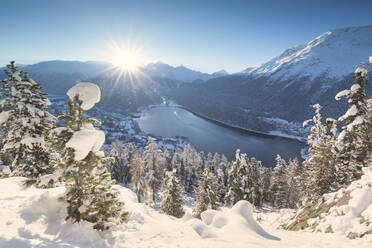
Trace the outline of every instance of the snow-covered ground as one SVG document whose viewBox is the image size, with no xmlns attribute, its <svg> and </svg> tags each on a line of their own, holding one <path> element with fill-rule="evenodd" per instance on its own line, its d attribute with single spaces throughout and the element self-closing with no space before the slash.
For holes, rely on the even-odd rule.
<svg viewBox="0 0 372 248">
<path fill-rule="evenodd" d="M 135 194 L 130 190 L 118 185 L 114 187 L 121 192 L 121 198 L 125 203 L 125 208 L 129 213 L 128 222 L 114 229 L 111 234 L 106 233 L 104 238 L 91 228 L 90 224 L 86 222 L 75 224 L 64 222 L 65 206 L 58 198 L 65 191 L 64 186 L 51 189 L 38 189 L 33 187 L 26 189 L 22 186 L 22 181 L 26 178 L 16 177 L 0 179 L 0 248 L 49 247 L 149 247 L 235 247 L 276 247 L 280 248 L 301 247 L 318 247 L 337 248 L 355 247 L 362 248 L 372 246 L 363 239 L 350 240 L 343 236 L 335 234 L 311 233 L 302 231 L 296 232 L 275 229 L 282 217 L 286 217 L 287 212 L 252 212 L 250 204 L 243 201 L 239 202 L 232 208 L 224 208 L 220 211 L 207 211 L 202 216 L 203 220 L 192 218 L 189 211 L 181 220 L 159 213 L 153 209 L 141 203 L 137 203 Z"/>
</svg>

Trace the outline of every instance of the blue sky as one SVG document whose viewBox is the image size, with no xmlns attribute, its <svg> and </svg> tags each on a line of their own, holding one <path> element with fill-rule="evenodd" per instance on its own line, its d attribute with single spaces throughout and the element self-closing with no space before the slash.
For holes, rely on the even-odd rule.
<svg viewBox="0 0 372 248">
<path fill-rule="evenodd" d="M 103 60 L 110 42 L 125 43 L 129 42 L 133 45 L 141 48 L 145 57 L 151 61 L 161 61 L 174 65 L 184 65 L 190 68 L 206 72 L 212 72 L 222 69 L 235 72 L 260 64 L 277 55 L 287 48 L 298 44 L 305 43 L 331 29 L 349 26 L 372 25 L 372 1 L 366 0 L 335 0 L 331 1 L 303 0 L 291 1 L 287 0 L 205 1 L 176 1 L 159 0 L 155 1 L 115 1 L 111 0 L 101 1 L 64 0 L 60 1 L 47 0 L 19 1 L 0 0 L 1 11 L 0 20 L 0 67 L 12 60 L 26 64 L 55 59 L 76 60 Z"/>
</svg>

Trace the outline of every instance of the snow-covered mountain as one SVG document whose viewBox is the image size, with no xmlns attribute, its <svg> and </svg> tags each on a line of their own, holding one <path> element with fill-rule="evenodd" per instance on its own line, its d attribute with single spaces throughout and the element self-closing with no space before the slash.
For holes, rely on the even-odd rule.
<svg viewBox="0 0 372 248">
<path fill-rule="evenodd" d="M 68 75 L 74 74 L 86 78 L 92 78 L 103 74 L 112 72 L 115 66 L 107 62 L 99 61 L 86 61 L 88 62 L 76 61 L 55 60 L 51 61 L 45 61 L 29 65 L 21 65 L 21 69 L 28 72 L 32 75 L 69 74 Z M 166 78 L 171 80 L 175 80 L 187 83 L 205 81 L 217 77 L 225 76 L 229 74 L 225 70 L 221 70 L 212 74 L 204 73 L 190 69 L 182 65 L 176 67 L 160 62 L 150 63 L 139 68 L 143 73 L 150 77 L 157 78 L 157 79 Z M 4 67 L 0 69 L 6 69 Z"/>
<path fill-rule="evenodd" d="M 223 70 L 220 70 L 211 74 L 213 75 L 211 76 L 216 77 L 220 77 L 229 75 L 229 74 L 226 70 L 222 69 Z"/>
<path fill-rule="evenodd" d="M 324 75 L 330 78 L 340 79 L 354 71 L 360 62 L 367 61 L 368 57 L 372 54 L 372 26 L 365 26 L 361 27 L 351 27 L 332 30 L 323 34 L 306 44 L 293 47 L 286 50 L 280 55 L 261 65 L 251 69 L 247 69 L 242 72 L 256 77 L 260 77 L 264 76 L 268 77 L 272 80 L 284 80 L 308 77 L 311 79 Z"/>
<path fill-rule="evenodd" d="M 147 75 L 153 77 L 167 78 L 185 82 L 189 83 L 194 81 L 197 80 L 204 80 L 202 81 L 208 80 L 212 78 L 221 76 L 221 74 L 210 74 L 204 73 L 197 71 L 192 70 L 182 65 L 180 66 L 174 67 L 169 65 L 162 62 L 158 62 L 154 63 L 150 63 L 140 69 Z"/>
<path fill-rule="evenodd" d="M 259 120 L 266 120 L 274 118 L 301 123 L 313 115 L 313 110 L 308 106 L 318 103 L 325 107 L 322 110 L 323 116 L 337 118 L 346 112 L 346 101 L 335 101 L 335 95 L 340 91 L 350 88 L 353 83 L 353 73 L 360 63 L 367 62 L 372 53 L 372 26 L 364 26 L 339 29 L 333 30 L 325 33 L 306 44 L 287 49 L 282 54 L 255 68 L 248 68 L 240 73 L 233 74 L 222 77 L 211 79 L 204 83 L 185 86 L 173 94 L 178 103 L 196 112 L 230 124 L 262 131 L 270 131 L 271 127 L 267 127 Z M 366 88 L 367 95 L 372 95 L 372 83 L 367 83 Z"/>
<path fill-rule="evenodd" d="M 88 62 L 74 61 L 54 60 L 52 61 L 45 61 L 34 64 L 22 66 L 22 70 L 26 71 L 32 74 L 50 74 L 54 73 L 79 74 L 83 75 L 87 77 L 94 76 L 104 71 L 108 68 L 112 66 L 110 63 L 99 61 L 86 61 Z"/>
</svg>

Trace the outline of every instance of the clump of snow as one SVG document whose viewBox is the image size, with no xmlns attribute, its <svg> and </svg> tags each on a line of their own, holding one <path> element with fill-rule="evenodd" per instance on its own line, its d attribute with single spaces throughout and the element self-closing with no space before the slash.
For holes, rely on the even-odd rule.
<svg viewBox="0 0 372 248">
<path fill-rule="evenodd" d="M 70 99 L 73 99 L 77 94 L 81 100 L 83 101 L 82 105 L 82 109 L 84 110 L 88 110 L 92 108 L 95 104 L 99 102 L 101 97 L 101 92 L 99 87 L 95 84 L 87 82 L 80 82 L 68 90 L 67 95 L 68 95 Z"/>
<path fill-rule="evenodd" d="M 372 56 L 370 56 L 369 59 L 369 63 L 372 63 Z"/>
<path fill-rule="evenodd" d="M 2 111 L 0 114 L 0 124 L 1 124 L 7 121 L 9 117 L 9 111 Z"/>
<path fill-rule="evenodd" d="M 355 73 L 361 73 L 361 77 L 362 75 L 363 77 L 368 73 L 368 69 L 361 67 L 357 67 L 357 70 L 356 68 Z"/>
<path fill-rule="evenodd" d="M 89 129 L 84 129 L 74 133 L 70 140 L 66 143 L 66 147 L 74 148 L 75 152 L 75 159 L 78 161 L 82 160 L 88 155 L 90 151 L 94 152 L 98 155 L 100 153 L 97 153 L 100 149 L 104 143 L 105 137 L 104 131 Z"/>
<path fill-rule="evenodd" d="M 353 84 L 350 89 L 353 93 L 354 92 L 361 88 L 362 87 L 358 84 Z"/>
<path fill-rule="evenodd" d="M 9 175 L 11 172 L 10 168 L 8 167 L 10 166 L 0 166 L 0 172 L 4 175 Z"/>
<path fill-rule="evenodd" d="M 336 93 L 335 100 L 340 100 L 341 98 L 346 96 L 350 94 L 350 90 L 344 90 L 342 91 L 337 94 Z"/>
<path fill-rule="evenodd" d="M 357 105 L 352 105 L 347 111 L 344 115 L 339 118 L 339 121 L 342 121 L 351 116 L 355 116 L 358 112 L 358 110 L 356 106 Z"/>
</svg>

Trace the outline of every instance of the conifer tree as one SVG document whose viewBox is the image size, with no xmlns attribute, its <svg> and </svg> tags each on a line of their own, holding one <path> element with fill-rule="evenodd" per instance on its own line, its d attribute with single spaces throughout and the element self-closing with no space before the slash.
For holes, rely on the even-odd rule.
<svg viewBox="0 0 372 248">
<path fill-rule="evenodd" d="M 288 193 L 288 207 L 292 208 L 296 208 L 299 201 L 301 195 L 300 186 L 301 184 L 299 170 L 299 163 L 297 158 L 295 158 L 289 160 L 287 171 L 287 175 Z"/>
<path fill-rule="evenodd" d="M 225 197 L 225 202 L 226 202 L 232 205 L 242 199 L 243 194 L 241 184 L 241 178 L 240 169 L 242 165 L 243 162 L 241 161 L 240 150 L 238 149 L 237 148 L 235 157 L 235 161 L 233 161 L 231 166 L 228 172 L 228 179 L 227 183 L 228 187 L 226 196 Z"/>
<path fill-rule="evenodd" d="M 176 169 L 177 173 L 178 176 L 181 181 L 181 178 L 184 173 L 184 170 L 181 174 L 182 169 L 184 169 L 182 165 L 182 151 L 178 146 L 175 150 L 175 151 L 172 158 L 171 163 L 172 170 L 175 169 Z"/>
<path fill-rule="evenodd" d="M 343 178 L 347 179 L 347 171 L 341 168 L 336 169 L 336 153 L 334 143 L 334 139 L 336 130 L 335 121 L 332 119 L 327 119 L 327 126 L 323 125 L 321 121 L 322 117 L 320 113 L 321 107 L 319 104 L 312 105 L 315 110 L 315 114 L 312 120 L 304 121 L 304 127 L 311 122 L 314 123 L 309 132 L 307 141 L 309 148 L 307 158 L 303 163 L 302 174 L 304 195 L 309 201 L 315 201 L 320 198 L 323 194 L 328 193 L 338 188 L 336 180 L 342 180 Z M 335 177 L 337 172 L 338 179 Z"/>
<path fill-rule="evenodd" d="M 165 177 L 163 182 L 161 194 L 162 200 L 160 207 L 160 211 L 169 215 L 171 215 L 178 218 L 182 217 L 184 215 L 184 211 L 182 207 L 183 206 L 181 197 L 182 195 L 182 188 L 179 183 L 176 170 L 174 170 L 170 172 L 166 172 Z"/>
<path fill-rule="evenodd" d="M 138 202 L 144 202 L 144 200 L 148 190 L 147 187 L 146 178 L 145 180 L 146 172 L 144 162 L 142 158 L 138 153 L 134 153 L 132 157 L 130 165 L 131 185 L 132 189 L 136 192 Z"/>
<path fill-rule="evenodd" d="M 269 190 L 271 177 L 272 173 L 272 170 L 273 169 L 262 166 L 260 173 L 260 175 L 262 182 L 263 198 L 263 202 L 270 202 L 270 197 Z"/>
<path fill-rule="evenodd" d="M 156 202 L 156 195 L 158 190 L 161 185 L 165 167 L 165 159 L 162 151 L 160 150 L 155 142 L 155 139 L 149 136 L 147 145 L 143 154 L 143 159 L 146 171 L 146 180 L 149 190 L 151 191 L 153 204 L 157 203 Z"/>
<path fill-rule="evenodd" d="M 253 205 L 257 206 L 261 206 L 263 202 L 263 179 L 261 176 L 262 165 L 261 161 L 256 160 L 253 156 L 249 161 L 245 169 L 245 176 L 243 179 L 244 191 L 245 193 L 243 199 L 248 201 L 252 203 Z"/>
<path fill-rule="evenodd" d="M 14 170 L 13 175 L 23 176 L 31 178 L 37 178 L 42 175 L 48 174 L 52 172 L 52 168 L 49 164 L 49 151 L 46 142 L 46 138 L 50 129 L 54 126 L 55 119 L 47 110 L 48 105 L 50 104 L 49 100 L 45 97 L 46 94 L 41 92 L 41 85 L 32 80 L 27 73 L 20 72 L 13 61 L 12 61 L 5 72 L 8 78 L 1 81 L 2 83 L 2 95 L 3 101 L 1 101 L 0 106 L 3 111 L 0 117 L 0 124 L 5 132 L 5 136 L 3 142 L 2 154 L 11 157 L 11 168 Z"/>
<path fill-rule="evenodd" d="M 221 157 L 221 160 L 217 170 L 217 176 L 218 182 L 220 189 L 220 202 L 225 202 L 225 197 L 227 193 L 227 189 L 228 183 L 227 185 L 228 179 L 228 173 L 229 163 L 227 159 L 223 154 Z"/>
<path fill-rule="evenodd" d="M 249 159 L 246 154 L 240 154 L 240 150 L 237 150 L 236 155 L 236 159 L 233 163 L 229 172 L 228 177 L 228 192 L 226 196 L 226 202 L 233 204 L 241 200 L 246 200 L 256 206 L 261 206 L 263 199 L 263 182 L 261 176 L 262 164 L 254 158 Z"/>
<path fill-rule="evenodd" d="M 198 186 L 195 191 L 196 205 L 194 209 L 194 215 L 198 218 L 200 218 L 200 214 L 208 209 L 212 209 L 217 210 L 219 207 L 219 187 L 216 176 L 211 172 L 209 168 L 206 168 L 199 178 L 198 182 Z"/>
<path fill-rule="evenodd" d="M 193 148 L 188 145 L 187 144 L 182 155 L 182 163 L 184 166 L 184 174 L 182 178 L 182 183 L 185 189 L 186 194 L 187 193 L 192 193 L 197 183 L 197 179 L 199 175 L 198 170 L 199 172 L 198 167 L 200 167 L 200 159 L 199 155 L 194 148 Z"/>
<path fill-rule="evenodd" d="M 368 166 L 371 155 L 372 147 L 372 126 L 370 113 L 368 110 L 368 105 L 365 92 L 365 88 L 367 81 L 368 68 L 362 68 L 367 66 L 363 63 L 356 71 L 354 78 L 354 83 L 349 90 L 345 90 L 338 93 L 334 99 L 338 100 L 344 97 L 347 101 L 349 107 L 346 113 L 338 119 L 338 123 L 343 123 L 342 130 L 338 137 L 337 141 L 340 146 L 340 151 L 338 155 L 339 162 L 338 166 L 347 168 L 349 172 L 349 177 L 343 182 L 346 184 L 361 177 L 361 167 Z"/>
<path fill-rule="evenodd" d="M 112 189 L 113 181 L 107 167 L 108 162 L 112 162 L 112 158 L 105 158 L 103 153 L 100 149 L 104 141 L 104 133 L 96 129 L 92 124 L 99 125 L 100 123 L 93 119 L 84 117 L 84 110 L 90 109 L 84 101 L 80 99 L 79 94 L 85 95 L 85 90 L 89 92 L 93 89 L 96 94 L 100 95 L 99 89 L 96 85 L 89 83 L 79 83 L 69 90 L 68 94 L 70 98 L 68 101 L 67 111 L 58 118 L 64 122 L 65 127 L 58 128 L 58 137 L 53 145 L 58 150 L 61 155 L 55 162 L 63 171 L 63 178 L 65 182 L 66 191 L 64 197 L 67 204 L 67 215 L 66 220 L 74 222 L 86 221 L 91 222 L 94 229 L 101 231 L 107 230 L 113 225 L 121 223 L 125 220 L 127 213 L 122 212 L 123 203 L 118 200 L 118 192 Z"/>
<path fill-rule="evenodd" d="M 130 172 L 129 174 L 130 166 L 130 162 L 132 157 L 135 150 L 135 147 L 130 143 L 125 146 L 124 147 L 121 141 L 115 141 L 111 144 L 111 148 L 109 154 L 109 155 L 115 159 L 115 160 L 110 166 L 110 171 L 113 179 L 120 183 L 123 183 L 127 185 L 130 183 Z"/>
<path fill-rule="evenodd" d="M 287 165 L 285 161 L 279 156 L 281 155 L 277 155 L 276 160 L 276 164 L 273 171 L 271 179 L 271 183 L 269 189 L 270 197 L 270 201 L 273 207 L 280 208 L 284 208 L 288 206 L 288 187 L 286 174 L 287 170 Z"/>
</svg>

